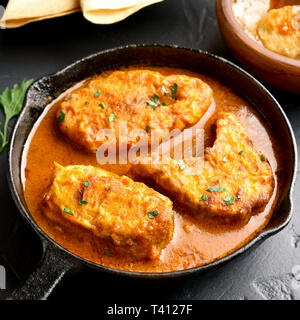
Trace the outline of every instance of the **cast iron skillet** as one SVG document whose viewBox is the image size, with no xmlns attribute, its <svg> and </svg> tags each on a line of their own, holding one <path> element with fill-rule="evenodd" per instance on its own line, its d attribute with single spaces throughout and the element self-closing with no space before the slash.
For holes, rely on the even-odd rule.
<svg viewBox="0 0 300 320">
<path fill-rule="evenodd" d="M 44 77 L 34 83 L 28 90 L 23 110 L 15 126 L 11 139 L 9 155 L 9 184 L 15 202 L 22 215 L 38 234 L 43 244 L 44 254 L 39 267 L 29 278 L 25 284 L 14 292 L 10 299 L 46 299 L 65 274 L 74 269 L 86 265 L 107 272 L 137 278 L 157 279 L 178 277 L 197 273 L 214 268 L 244 252 L 256 243 L 278 232 L 286 226 L 292 217 L 292 208 L 291 195 L 295 178 L 297 159 L 295 138 L 288 120 L 279 104 L 272 96 L 257 80 L 237 66 L 224 59 L 202 51 L 180 48 L 176 46 L 148 45 L 130 45 L 100 52 L 80 60 L 53 75 Z M 53 99 L 72 85 L 86 78 L 105 70 L 109 70 L 131 65 L 141 65 L 177 67 L 207 75 L 220 80 L 230 87 L 235 88 L 237 93 L 252 104 L 260 114 L 280 143 L 285 146 L 286 164 L 282 169 L 281 176 L 282 182 L 280 196 L 273 216 L 267 227 L 254 239 L 230 255 L 210 264 L 203 266 L 181 271 L 160 273 L 147 273 L 122 271 L 98 265 L 75 255 L 58 245 L 45 234 L 33 220 L 25 203 L 20 173 L 22 152 L 27 138 L 35 122 L 49 102 L 49 98 Z"/>
</svg>

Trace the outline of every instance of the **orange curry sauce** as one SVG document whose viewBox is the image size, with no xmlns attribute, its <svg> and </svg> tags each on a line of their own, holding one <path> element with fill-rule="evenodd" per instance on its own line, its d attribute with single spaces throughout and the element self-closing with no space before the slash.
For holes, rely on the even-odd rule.
<svg viewBox="0 0 300 320">
<path fill-rule="evenodd" d="M 248 223 L 223 224 L 218 219 L 210 220 L 201 214 L 192 217 L 188 210 L 179 208 L 174 200 L 175 229 L 173 239 L 163 251 L 159 259 L 148 261 L 135 261 L 130 258 L 100 254 L 101 250 L 101 240 L 96 238 L 92 233 L 77 226 L 65 226 L 57 225 L 46 217 L 41 209 L 41 203 L 45 192 L 51 183 L 54 160 L 63 166 L 70 165 L 86 165 L 101 166 L 97 163 L 95 155 L 85 153 L 64 138 L 57 128 L 56 121 L 56 113 L 59 107 L 59 100 L 45 111 L 29 138 L 23 155 L 24 185 L 26 202 L 33 218 L 43 231 L 63 247 L 75 254 L 98 264 L 118 269 L 146 272 L 163 272 L 187 269 L 207 264 L 231 253 L 249 241 L 263 229 L 271 217 L 273 208 L 276 202 L 278 190 L 278 182 L 275 176 L 276 184 L 274 193 L 264 211 L 252 217 Z M 209 84 L 213 90 L 216 106 L 205 125 L 205 146 L 211 146 L 215 137 L 214 115 L 219 111 L 229 111 L 234 113 L 238 116 L 245 127 L 257 150 L 266 155 L 275 173 L 281 165 L 275 146 L 276 144 L 270 136 L 268 131 L 250 105 L 228 88 L 211 78 L 182 70 L 158 67 L 154 69 L 165 74 L 185 74 L 197 77 Z M 104 165 L 100 167 L 121 175 L 126 175 L 130 167 L 129 165 Z"/>
</svg>

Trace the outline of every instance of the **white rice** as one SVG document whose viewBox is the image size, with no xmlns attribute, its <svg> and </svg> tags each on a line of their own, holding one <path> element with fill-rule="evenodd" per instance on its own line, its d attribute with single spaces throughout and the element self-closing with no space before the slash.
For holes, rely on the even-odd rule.
<svg viewBox="0 0 300 320">
<path fill-rule="evenodd" d="M 258 21 L 266 14 L 270 7 L 270 0 L 235 0 L 233 3 L 233 11 L 235 16 L 244 29 L 250 36 L 256 40 L 259 40 L 256 33 L 256 29 Z"/>
</svg>

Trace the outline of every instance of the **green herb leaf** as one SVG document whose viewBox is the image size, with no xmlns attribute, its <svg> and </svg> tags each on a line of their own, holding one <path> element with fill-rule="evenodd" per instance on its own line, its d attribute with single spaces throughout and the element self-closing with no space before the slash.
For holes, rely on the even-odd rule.
<svg viewBox="0 0 300 320">
<path fill-rule="evenodd" d="M 148 125 L 146 128 L 146 132 L 148 133 L 151 129 L 152 128 Z"/>
<path fill-rule="evenodd" d="M 148 100 L 147 103 L 149 105 L 152 107 L 153 110 L 157 105 L 153 100 L 152 98 Z"/>
<path fill-rule="evenodd" d="M 65 98 L 65 101 L 67 101 L 73 98 L 71 97 L 73 96 L 68 96 L 70 97 Z"/>
<path fill-rule="evenodd" d="M 149 99 L 147 102 L 148 106 L 149 104 L 153 110 L 158 106 L 159 96 L 156 94 L 154 94 L 154 97 Z"/>
<path fill-rule="evenodd" d="M 164 86 L 161 87 L 163 93 L 165 94 L 163 95 L 167 95 L 168 93 L 168 91 L 166 87 Z"/>
<path fill-rule="evenodd" d="M 230 205 L 234 205 L 235 201 L 235 197 L 233 196 L 232 198 L 229 194 L 228 196 L 226 196 L 223 200 L 227 206 Z"/>
<path fill-rule="evenodd" d="M 0 96 L 0 105 L 2 105 L 4 111 L 5 117 L 4 127 L 2 132 L 0 131 L 1 142 L 0 149 L 1 153 L 7 144 L 7 130 L 9 121 L 15 116 L 19 114 L 22 108 L 25 95 L 29 87 L 33 82 L 35 80 L 31 79 L 32 80 L 25 80 L 19 85 L 15 84 L 13 88 L 11 89 L 6 88 Z"/>
<path fill-rule="evenodd" d="M 59 117 L 58 118 L 60 122 L 64 122 L 65 120 L 65 114 L 61 109 L 59 112 Z"/>
<path fill-rule="evenodd" d="M 242 155 L 244 151 L 242 149 L 238 154 L 241 156 Z"/>
<path fill-rule="evenodd" d="M 68 208 L 64 208 L 64 212 L 70 215 L 74 216 L 74 213 Z"/>
<path fill-rule="evenodd" d="M 178 163 L 180 170 L 184 170 L 185 168 L 185 164 L 183 160 L 179 160 Z"/>
<path fill-rule="evenodd" d="M 164 102 L 163 101 L 162 106 L 166 106 L 166 103 Z"/>
<path fill-rule="evenodd" d="M 204 194 L 203 194 L 200 199 L 200 201 L 207 201 L 208 199 L 208 197 Z"/>
<path fill-rule="evenodd" d="M 174 83 L 171 90 L 173 99 L 176 100 L 177 100 L 177 93 L 178 87 L 177 83 Z"/>
<path fill-rule="evenodd" d="M 156 209 L 155 211 L 151 211 L 147 213 L 148 217 L 151 218 L 155 218 L 159 213 Z"/>
<path fill-rule="evenodd" d="M 116 114 L 115 113 L 111 113 L 108 118 L 109 123 L 110 122 L 114 122 L 116 118 Z"/>
<path fill-rule="evenodd" d="M 90 186 L 90 182 L 88 181 L 84 181 L 82 182 L 85 187 L 89 187 Z"/>
<path fill-rule="evenodd" d="M 89 101 L 85 101 L 84 104 L 87 105 L 89 104 Z"/>
<path fill-rule="evenodd" d="M 260 158 L 263 163 L 264 161 L 265 163 L 266 159 L 264 155 L 260 155 Z"/>
<path fill-rule="evenodd" d="M 217 185 L 215 186 L 214 186 L 206 190 L 208 192 L 219 192 L 217 193 L 225 192 L 226 190 L 226 189 Z"/>
<path fill-rule="evenodd" d="M 105 108 L 104 104 L 100 103 L 99 106 L 100 107 L 103 109 L 105 109 Z"/>
<path fill-rule="evenodd" d="M 88 203 L 88 201 L 82 200 L 78 202 L 80 203 L 78 204 L 83 205 L 87 205 Z"/>
<path fill-rule="evenodd" d="M 228 161 L 227 157 L 224 157 L 222 161 L 224 162 L 228 162 Z"/>
<path fill-rule="evenodd" d="M 101 91 L 99 88 L 94 94 L 95 97 L 99 97 L 101 92 Z"/>
</svg>

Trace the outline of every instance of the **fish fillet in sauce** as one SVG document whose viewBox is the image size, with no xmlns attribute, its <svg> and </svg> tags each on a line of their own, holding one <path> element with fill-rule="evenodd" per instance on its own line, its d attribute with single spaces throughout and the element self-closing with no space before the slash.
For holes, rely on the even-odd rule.
<svg viewBox="0 0 300 320">
<path fill-rule="evenodd" d="M 115 71 L 95 77 L 66 97 L 57 113 L 57 119 L 60 129 L 71 141 L 89 151 L 95 153 L 99 147 L 109 139 L 101 129 L 111 129 L 116 135 L 118 144 L 119 134 L 119 126 L 121 122 L 126 122 L 128 131 L 127 145 L 132 146 L 138 141 L 137 137 L 133 134 L 133 130 L 140 129 L 147 131 L 149 137 L 153 129 L 157 132 L 161 132 L 161 136 L 164 137 L 164 130 L 170 131 L 174 129 L 182 130 L 193 125 L 199 121 L 212 102 L 212 90 L 206 83 L 196 78 L 184 75 L 164 75 L 160 72 L 147 70 L 132 70 L 130 71 Z"/>
<path fill-rule="evenodd" d="M 251 141 L 245 132 L 245 128 L 241 124 L 238 118 L 233 113 L 219 113 L 217 120 L 217 126 L 216 139 L 212 148 L 206 148 L 203 161 L 198 162 L 195 158 L 178 161 L 170 158 L 169 163 L 163 164 L 153 161 L 149 164 L 136 164 L 131 170 L 141 176 L 149 178 L 171 195 L 173 199 L 191 208 L 196 212 L 200 212 L 224 218 L 235 218 L 242 219 L 249 218 L 250 214 L 265 207 L 274 191 L 274 180 L 272 170 L 265 156 L 255 150 Z"/>
<path fill-rule="evenodd" d="M 137 259 L 153 259 L 158 257 L 161 251 L 168 243 L 172 239 L 174 227 L 174 218 L 172 208 L 172 203 L 169 199 L 143 184 L 136 182 L 125 176 L 120 177 L 108 171 L 90 166 L 63 166 L 55 164 L 54 178 L 49 191 L 45 194 L 43 202 L 43 209 L 48 218 L 63 226 L 66 221 L 90 231 L 101 241 L 105 242 L 108 247 L 120 254 L 129 255 Z"/>
</svg>

